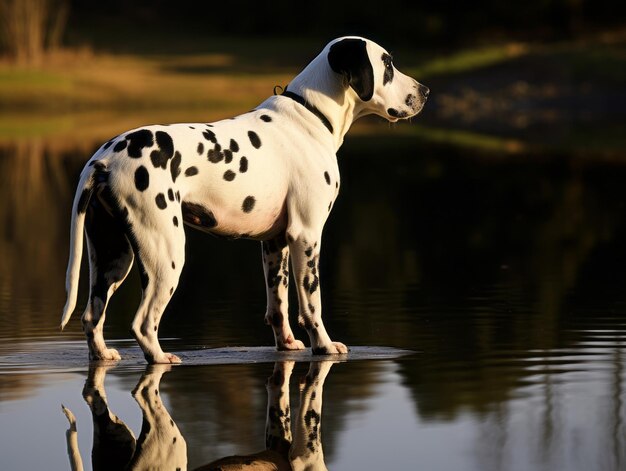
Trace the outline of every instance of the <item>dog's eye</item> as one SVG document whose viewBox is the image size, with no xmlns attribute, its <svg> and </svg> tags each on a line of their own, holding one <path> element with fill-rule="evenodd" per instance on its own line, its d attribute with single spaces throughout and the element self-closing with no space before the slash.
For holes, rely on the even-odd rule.
<svg viewBox="0 0 626 471">
<path fill-rule="evenodd" d="M 383 54 L 382 56 L 382 60 L 386 69 L 390 70 L 393 66 L 392 63 L 393 59 L 391 55 L 387 54 Z"/>
</svg>

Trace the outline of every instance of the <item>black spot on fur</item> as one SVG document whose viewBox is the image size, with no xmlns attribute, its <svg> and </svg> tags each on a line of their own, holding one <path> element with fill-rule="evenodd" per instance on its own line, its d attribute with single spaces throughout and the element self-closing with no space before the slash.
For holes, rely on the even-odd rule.
<svg viewBox="0 0 626 471">
<path fill-rule="evenodd" d="M 202 155 L 204 152 L 204 145 L 201 141 L 200 143 L 198 143 L 197 151 L 199 155 Z"/>
<path fill-rule="evenodd" d="M 79 199 L 77 210 L 77 213 L 80 214 L 86 213 L 93 191 L 93 185 L 89 185 L 88 187 L 84 188 Z"/>
<path fill-rule="evenodd" d="M 231 139 L 230 142 L 229 149 L 234 153 L 239 151 L 239 146 L 237 142 L 233 139 Z"/>
<path fill-rule="evenodd" d="M 331 184 L 331 180 L 328 172 L 326 170 L 324 173 L 324 177 L 327 184 L 329 185 Z"/>
<path fill-rule="evenodd" d="M 168 133 L 161 131 L 157 131 L 155 135 L 156 135 L 156 142 L 160 149 L 153 150 L 150 155 L 152 163 L 156 167 L 166 168 L 168 160 L 172 158 L 174 151 L 173 142 L 171 137 Z"/>
<path fill-rule="evenodd" d="M 177 191 L 175 197 L 176 197 L 176 201 L 179 202 L 180 202 L 180 193 L 181 192 Z"/>
<path fill-rule="evenodd" d="M 253 196 L 249 196 L 244 199 L 244 200 L 242 204 L 242 210 L 247 213 L 251 212 L 255 206 L 256 200 Z"/>
<path fill-rule="evenodd" d="M 217 163 L 223 160 L 224 159 L 224 155 L 221 151 L 221 147 L 219 147 L 219 144 L 216 144 L 215 148 L 211 149 L 209 149 L 208 154 L 208 160 L 213 163 Z"/>
<path fill-rule="evenodd" d="M 217 224 L 215 217 L 211 211 L 198 204 L 192 203 L 183 203 L 182 206 L 183 220 L 188 223 L 195 226 L 205 228 L 214 228 Z"/>
<path fill-rule="evenodd" d="M 305 250 L 305 254 L 308 258 L 309 257 L 312 255 L 313 249 L 311 248 L 309 248 Z"/>
<path fill-rule="evenodd" d="M 168 199 L 173 202 L 175 200 L 174 193 L 172 189 L 168 189 Z"/>
<path fill-rule="evenodd" d="M 113 139 L 109 141 L 103 145 L 103 150 L 106 150 L 111 146 L 114 141 L 114 139 Z"/>
<path fill-rule="evenodd" d="M 116 152 L 120 152 L 126 148 L 128 144 L 128 141 L 125 140 L 121 140 L 114 146 L 113 151 Z"/>
<path fill-rule="evenodd" d="M 271 316 L 270 321 L 271 325 L 275 327 L 279 327 L 283 325 L 284 319 L 284 315 L 279 311 L 274 311 Z"/>
<path fill-rule="evenodd" d="M 269 269 L 267 275 L 267 284 L 268 288 L 272 288 L 281 284 L 282 278 L 279 274 L 280 268 L 279 266 L 274 266 Z"/>
<path fill-rule="evenodd" d="M 253 131 L 248 131 L 248 136 L 252 145 L 257 149 L 261 147 L 261 141 L 258 135 Z"/>
<path fill-rule="evenodd" d="M 383 85 L 393 82 L 394 73 L 392 61 L 392 57 L 388 54 L 384 53 L 381 58 L 385 66 L 385 69 L 383 79 Z"/>
<path fill-rule="evenodd" d="M 233 171 L 229 170 L 227 170 L 224 174 L 223 176 L 224 180 L 229 181 L 233 181 L 236 175 Z"/>
<path fill-rule="evenodd" d="M 185 176 L 190 177 L 198 174 L 198 168 L 194 166 L 190 167 L 185 170 Z"/>
<path fill-rule="evenodd" d="M 158 193 L 155 199 L 158 208 L 162 209 L 166 209 L 167 205 L 166 199 L 164 194 L 162 193 Z"/>
<path fill-rule="evenodd" d="M 174 216 L 173 219 L 173 223 L 175 227 L 178 227 L 179 223 L 177 216 Z"/>
<path fill-rule="evenodd" d="M 299 325 L 309 331 L 312 329 L 312 325 L 311 320 L 307 317 L 300 315 L 298 318 Z"/>
<path fill-rule="evenodd" d="M 134 177 L 135 181 L 135 185 L 138 191 L 143 192 L 148 188 L 149 184 L 149 174 L 147 169 L 143 166 L 139 166 L 136 171 Z"/>
<path fill-rule="evenodd" d="M 305 275 L 303 279 L 303 287 L 311 294 L 313 294 L 317 289 L 319 285 L 319 279 L 316 275 L 312 275 L 312 280 L 310 279 L 308 275 Z"/>
<path fill-rule="evenodd" d="M 170 168 L 172 179 L 174 183 L 181 172 L 180 166 L 181 162 L 181 156 L 180 152 L 176 151 L 173 158 L 171 163 Z"/>
<path fill-rule="evenodd" d="M 265 122 L 271 122 L 272 120 L 272 118 L 268 115 L 265 114 L 260 116 L 260 119 Z"/>
<path fill-rule="evenodd" d="M 212 131 L 207 129 L 203 132 L 203 136 L 209 141 L 215 144 L 217 141 L 215 133 Z"/>
<path fill-rule="evenodd" d="M 154 143 L 153 136 L 152 132 L 146 129 L 142 129 L 129 134 L 124 138 L 129 141 L 128 148 L 128 156 L 134 158 L 140 158 L 142 155 L 142 149 L 145 147 L 151 147 Z"/>
<path fill-rule="evenodd" d="M 233 152 L 228 149 L 226 149 L 223 151 L 224 155 L 224 160 L 227 164 L 231 162 L 233 158 Z"/>
<path fill-rule="evenodd" d="M 175 269 L 175 263 L 173 260 L 171 265 L 172 267 L 172 269 Z"/>
<path fill-rule="evenodd" d="M 241 158 L 239 164 L 239 172 L 244 173 L 248 170 L 248 161 L 246 157 L 245 156 Z"/>
</svg>

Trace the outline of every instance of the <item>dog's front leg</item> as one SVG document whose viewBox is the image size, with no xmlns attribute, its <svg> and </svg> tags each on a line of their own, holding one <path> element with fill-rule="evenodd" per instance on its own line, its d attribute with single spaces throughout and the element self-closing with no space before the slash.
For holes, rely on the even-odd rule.
<svg viewBox="0 0 626 471">
<path fill-rule="evenodd" d="M 272 326 L 277 350 L 300 350 L 306 348 L 300 340 L 295 339 L 288 318 L 288 296 L 289 274 L 289 249 L 285 237 L 282 235 L 277 238 L 262 242 L 262 256 L 266 283 L 267 297 L 267 310 L 265 316 L 266 323 Z"/>
<path fill-rule="evenodd" d="M 293 271 L 296 282 L 299 302 L 299 324 L 306 329 L 310 339 L 313 354 L 343 354 L 348 353 L 348 348 L 343 343 L 331 341 L 322 321 L 322 309 L 320 288 L 319 263 L 321 233 L 316 235 L 307 231 L 301 231 L 296 235 L 288 232 L 288 239 L 291 252 Z"/>
</svg>

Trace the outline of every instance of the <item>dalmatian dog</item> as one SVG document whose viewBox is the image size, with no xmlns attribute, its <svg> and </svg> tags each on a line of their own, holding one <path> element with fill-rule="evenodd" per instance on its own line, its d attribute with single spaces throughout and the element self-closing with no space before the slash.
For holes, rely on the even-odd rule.
<svg viewBox="0 0 626 471">
<path fill-rule="evenodd" d="M 300 325 L 307 331 L 313 354 L 344 354 L 349 351 L 344 344 L 332 341 L 323 324 L 318 262 L 320 257 L 322 230 L 341 184 L 336 154 L 353 122 L 364 115 L 377 114 L 392 122 L 416 116 L 425 104 L 430 89 L 395 69 L 391 55 L 375 42 L 359 37 L 344 37 L 331 41 L 285 89 L 282 94 L 271 96 L 251 112 L 229 119 L 208 124 L 198 123 L 147 126 L 128 131 L 105 143 L 90 159 L 81 174 L 72 209 L 70 252 L 66 280 L 67 300 L 62 317 L 61 329 L 67 324 L 76 304 L 83 239 L 87 240 L 90 270 L 90 295 L 82 320 L 91 360 L 119 360 L 119 353 L 105 345 L 103 327 L 108 300 L 126 277 L 136 257 L 140 270 L 143 295 L 131 327 L 148 363 L 179 363 L 177 355 L 163 352 L 158 339 L 159 321 L 175 290 L 185 261 L 185 239 L 184 224 L 213 234 L 233 238 L 249 238 L 261 241 L 267 292 L 266 322 L 273 328 L 277 350 L 304 350 L 304 343 L 294 337 L 288 318 L 287 294 L 290 270 L 297 286 Z"/>
</svg>

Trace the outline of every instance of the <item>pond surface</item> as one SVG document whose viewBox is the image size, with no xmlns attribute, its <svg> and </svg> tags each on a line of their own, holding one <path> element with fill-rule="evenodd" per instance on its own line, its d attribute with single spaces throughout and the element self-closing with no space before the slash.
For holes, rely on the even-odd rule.
<svg viewBox="0 0 626 471">
<path fill-rule="evenodd" d="M 111 301 L 105 335 L 126 358 L 114 365 L 89 365 L 77 310 L 63 334 L 58 332 L 64 292 L 71 201 L 81 166 L 101 142 L 52 144 L 27 138 L 0 146 L 0 469 L 68 469 L 80 460 L 85 469 L 116 469 L 122 459 L 158 469 L 194 468 L 231 455 L 255 455 L 256 460 L 266 459 L 266 424 L 290 416 L 291 432 L 270 427 L 270 444 L 291 442 L 291 456 L 318 469 L 345 470 L 377 469 L 608 471 L 626 468 L 626 154 L 480 151 L 428 144 L 410 133 L 383 126 L 382 135 L 349 137 L 340 154 L 342 190 L 325 229 L 320 271 L 325 323 L 332 337 L 354 347 L 346 362 L 311 361 L 310 355 L 283 356 L 271 353 L 272 333 L 262 321 L 266 302 L 259 244 L 252 241 L 226 241 L 188 230 L 187 261 L 179 286 L 159 328 L 164 346 L 188 361 L 170 368 L 146 368 L 128 330 L 140 296 L 140 279 L 135 271 Z M 69 425 L 61 404 L 76 418 L 76 431 L 66 435 Z M 86 302 L 87 272 L 84 266 L 79 307 Z M 291 312 L 295 319 L 296 299 L 291 300 Z"/>
</svg>

